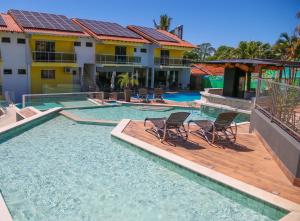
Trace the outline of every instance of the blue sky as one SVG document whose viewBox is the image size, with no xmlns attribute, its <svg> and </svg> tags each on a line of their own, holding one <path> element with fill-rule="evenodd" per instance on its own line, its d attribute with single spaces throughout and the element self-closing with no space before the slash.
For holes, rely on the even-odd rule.
<svg viewBox="0 0 300 221">
<path fill-rule="evenodd" d="M 172 27 L 182 24 L 184 25 L 184 38 L 192 43 L 197 44 L 205 42 L 209 42 L 216 47 L 223 45 L 236 46 L 240 40 L 258 40 L 266 42 L 274 43 L 282 32 L 292 33 L 295 27 L 300 21 L 296 19 L 295 13 L 300 10 L 300 0 L 211 0 L 207 1 L 203 0 L 153 0 L 149 1 L 135 0 L 86 0 L 82 1 L 78 0 L 51 0 L 47 1 L 37 0 L 0 0 L 1 11 L 5 12 L 9 9 L 20 9 L 63 14 L 69 17 L 76 17 L 112 21 L 116 22 L 122 25 L 134 24 L 153 27 L 153 18 L 158 19 L 160 14 L 166 13 L 173 18 L 172 23 Z"/>
</svg>

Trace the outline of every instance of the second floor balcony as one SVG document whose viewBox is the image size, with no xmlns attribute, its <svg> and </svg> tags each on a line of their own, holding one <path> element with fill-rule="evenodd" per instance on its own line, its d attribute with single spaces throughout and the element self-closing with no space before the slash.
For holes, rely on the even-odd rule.
<svg viewBox="0 0 300 221">
<path fill-rule="evenodd" d="M 120 64 L 133 65 L 137 65 L 141 64 L 141 57 L 134 56 L 118 55 L 112 55 L 96 54 L 96 63 L 103 64 Z"/>
<path fill-rule="evenodd" d="M 75 53 L 63 52 L 56 52 L 38 51 L 33 51 L 32 54 L 32 58 L 34 62 L 45 62 L 64 63 L 76 63 L 77 61 L 77 57 Z"/>
<path fill-rule="evenodd" d="M 171 58 L 165 57 L 167 58 L 161 57 L 155 57 L 154 59 L 154 63 L 155 65 L 168 66 L 189 66 L 191 63 L 191 61 L 187 59 L 179 58 Z"/>
</svg>

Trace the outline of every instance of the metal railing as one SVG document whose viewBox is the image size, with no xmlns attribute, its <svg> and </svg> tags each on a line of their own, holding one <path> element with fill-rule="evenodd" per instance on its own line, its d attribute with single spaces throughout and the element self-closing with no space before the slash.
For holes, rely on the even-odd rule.
<svg viewBox="0 0 300 221">
<path fill-rule="evenodd" d="M 274 122 L 300 142 L 300 87 L 295 86 L 277 82 L 269 79 L 258 79 L 256 94 L 255 108 L 259 110 L 272 120 L 270 122 Z"/>
<path fill-rule="evenodd" d="M 134 56 L 118 55 L 112 55 L 96 54 L 96 63 L 105 64 L 140 64 L 141 62 L 141 57 Z"/>
<path fill-rule="evenodd" d="M 32 57 L 33 61 L 38 62 L 46 62 L 65 63 L 76 63 L 77 59 L 77 57 L 75 53 L 61 52 L 53 52 L 37 51 L 33 51 L 32 53 Z"/>
<path fill-rule="evenodd" d="M 191 61 L 187 59 L 177 58 L 169 58 L 159 57 L 155 57 L 154 60 L 155 65 L 170 66 L 189 66 L 191 63 Z"/>
</svg>

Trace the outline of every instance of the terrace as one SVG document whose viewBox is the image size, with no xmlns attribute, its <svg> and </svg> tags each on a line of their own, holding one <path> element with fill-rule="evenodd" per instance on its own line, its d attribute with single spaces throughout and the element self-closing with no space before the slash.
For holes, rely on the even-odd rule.
<svg viewBox="0 0 300 221">
<path fill-rule="evenodd" d="M 135 56 L 117 55 L 110 55 L 100 54 L 96 54 L 96 63 L 101 64 L 105 64 L 112 65 L 110 64 L 121 65 L 140 65 L 141 63 L 141 57 Z"/>
<path fill-rule="evenodd" d="M 56 52 L 38 51 L 33 51 L 32 54 L 32 60 L 35 62 L 41 62 L 52 63 L 50 62 L 59 63 L 76 63 L 77 61 L 77 57 L 75 53 L 63 52 Z"/>
<path fill-rule="evenodd" d="M 189 67 L 191 63 L 189 60 L 180 58 L 167 58 L 159 57 L 155 57 L 154 59 L 154 63 L 155 65 L 168 66 L 182 66 Z"/>
</svg>

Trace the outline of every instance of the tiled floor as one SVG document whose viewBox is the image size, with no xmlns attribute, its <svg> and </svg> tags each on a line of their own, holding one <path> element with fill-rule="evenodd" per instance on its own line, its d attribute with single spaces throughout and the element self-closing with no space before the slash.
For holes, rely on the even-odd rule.
<svg viewBox="0 0 300 221">
<path fill-rule="evenodd" d="M 143 122 L 131 121 L 124 131 L 126 134 L 156 146 L 160 148 L 173 153 L 204 166 L 208 167 L 249 184 L 273 193 L 300 204 L 300 187 L 293 186 L 278 166 L 270 154 L 265 148 L 256 135 L 248 133 L 248 125 L 239 126 L 238 131 L 238 135 L 236 144 L 226 145 L 211 146 L 204 140 L 198 136 L 190 134 L 188 141 L 177 141 L 175 147 L 173 143 L 166 143 L 162 144 L 157 138 L 144 130 Z"/>
</svg>

